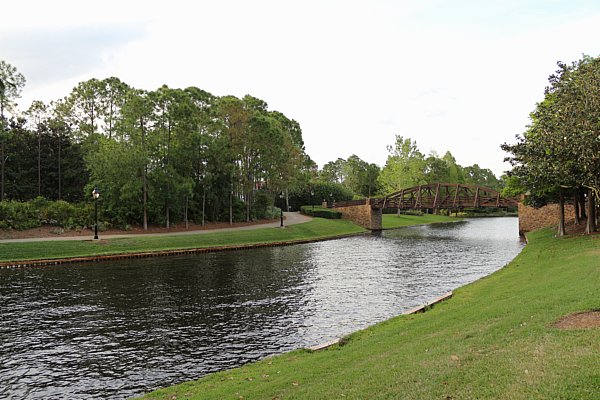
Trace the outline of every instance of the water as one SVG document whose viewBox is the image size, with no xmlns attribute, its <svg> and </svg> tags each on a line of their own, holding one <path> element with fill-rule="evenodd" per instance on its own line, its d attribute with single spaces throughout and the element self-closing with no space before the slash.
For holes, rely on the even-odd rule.
<svg viewBox="0 0 600 400">
<path fill-rule="evenodd" d="M 207 373 L 233 367 L 271 355 L 323 342 L 357 330 L 399 314 L 453 289 L 487 275 L 505 265 L 521 251 L 516 218 L 497 218 L 408 228 L 371 235 L 303 245 L 176 257 L 18 269 L 0 270 L 0 398 L 63 399 L 126 398 L 176 383 L 197 378 Z"/>
</svg>

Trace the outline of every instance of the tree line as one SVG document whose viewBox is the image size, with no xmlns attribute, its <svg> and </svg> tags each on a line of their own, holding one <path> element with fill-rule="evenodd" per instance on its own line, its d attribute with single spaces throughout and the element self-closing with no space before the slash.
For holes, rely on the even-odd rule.
<svg viewBox="0 0 600 400">
<path fill-rule="evenodd" d="M 36 100 L 26 112 L 16 111 L 15 102 L 25 84 L 25 78 L 13 67 L 3 61 L 0 67 L 0 117 L 2 125 L 0 141 L 0 201 L 13 200 L 25 201 L 41 196 L 53 200 L 83 201 L 96 186 L 101 190 L 102 209 L 106 218 L 117 224 L 138 223 L 147 228 L 148 223 L 162 224 L 168 227 L 175 221 L 246 220 L 263 217 L 279 193 L 285 193 L 309 179 L 309 172 L 317 167 L 305 152 L 300 125 L 280 112 L 269 110 L 266 101 L 247 95 L 240 99 L 234 96 L 218 97 L 196 87 L 176 89 L 163 86 L 153 91 L 136 89 L 114 77 L 102 80 L 94 79 L 79 83 L 66 97 L 46 104 Z"/>
<path fill-rule="evenodd" d="M 514 192 L 527 193 L 529 202 L 537 207 L 552 201 L 558 202 L 560 222 L 558 228 L 558 236 L 565 235 L 564 207 L 566 199 L 571 199 L 575 209 L 576 224 L 586 219 L 585 232 L 589 234 L 596 231 L 597 205 L 600 194 L 600 58 L 585 57 L 570 64 L 558 62 L 558 70 L 549 77 L 549 84 L 545 90 L 543 100 L 537 104 L 535 109 L 530 115 L 531 123 L 523 134 L 516 137 L 516 143 L 509 144 L 505 143 L 501 147 L 511 155 L 507 159 L 513 166 L 508 183 Z"/>
<path fill-rule="evenodd" d="M 6 200 L 24 202 L 38 198 L 67 201 L 71 203 L 90 203 L 92 189 L 99 187 L 102 219 L 116 225 L 138 224 L 146 228 L 151 224 L 169 226 L 178 222 L 245 221 L 273 216 L 274 204 L 284 209 L 362 197 L 382 196 L 403 188 L 435 182 L 474 184 L 499 189 L 503 184 L 492 172 L 477 165 L 461 167 L 449 151 L 441 158 L 434 152 L 424 156 L 414 140 L 397 135 L 384 167 L 364 161 L 355 155 L 329 162 L 320 170 L 306 153 L 299 123 L 280 112 L 269 110 L 266 102 L 252 96 L 217 96 L 196 87 L 181 89 L 163 86 L 153 91 L 137 89 L 114 77 L 80 82 L 66 97 L 47 103 L 35 100 L 26 111 L 17 110 L 15 102 L 25 84 L 25 77 L 9 64 L 0 60 L 0 204 Z M 67 210 L 67 205 L 55 205 L 52 209 Z"/>
<path fill-rule="evenodd" d="M 384 195 L 415 186 L 438 182 L 447 183 L 469 184 L 488 187 L 497 190 L 501 190 L 504 184 L 502 179 L 498 179 L 490 169 L 482 168 L 477 164 L 465 167 L 459 165 L 453 155 L 448 151 L 441 157 L 435 152 L 425 155 L 419 150 L 415 140 L 396 135 L 394 144 L 387 147 L 388 155 L 385 166 L 381 168 L 375 164 L 365 162 L 355 155 L 326 163 L 318 175 L 318 181 L 341 184 L 357 196 L 370 197 L 376 195 Z"/>
</svg>

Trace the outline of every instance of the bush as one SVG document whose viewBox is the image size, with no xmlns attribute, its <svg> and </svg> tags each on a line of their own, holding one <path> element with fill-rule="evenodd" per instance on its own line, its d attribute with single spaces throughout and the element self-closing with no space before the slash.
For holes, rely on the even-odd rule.
<svg viewBox="0 0 600 400">
<path fill-rule="evenodd" d="M 301 206 L 301 213 L 310 216 L 323 218 L 330 219 L 341 219 L 342 215 L 341 212 L 321 207 L 314 207 L 311 205 L 307 206 Z"/>
<path fill-rule="evenodd" d="M 277 207 L 273 206 L 269 206 L 266 211 L 264 219 L 274 219 L 279 218 L 281 213 L 281 209 Z"/>
<path fill-rule="evenodd" d="M 74 204 L 63 201 L 49 201 L 43 198 L 39 197 L 28 202 L 8 201 L 0 202 L 0 229 L 9 229 L 24 230 L 38 227 L 44 225 L 50 225 L 70 229 L 89 226 L 93 224 L 92 220 L 93 216 L 93 205 L 86 203 Z"/>
<path fill-rule="evenodd" d="M 245 221 L 246 217 L 246 207 L 244 202 L 238 198 L 234 198 L 232 206 L 233 216 L 233 222 Z M 229 221 L 229 207 L 228 205 L 222 208 L 219 218 L 220 221 Z"/>
<path fill-rule="evenodd" d="M 271 196 L 263 190 L 260 190 L 255 193 L 253 205 L 253 214 L 256 219 L 264 219 L 269 218 L 268 213 L 269 215 L 269 207 L 271 206 L 272 200 Z"/>
<path fill-rule="evenodd" d="M 0 221 L 2 221 L 1 226 L 8 227 L 4 229 L 12 229 L 23 230 L 38 227 L 42 224 L 39 217 L 39 211 L 29 202 L 8 201 L 0 202 Z"/>
</svg>

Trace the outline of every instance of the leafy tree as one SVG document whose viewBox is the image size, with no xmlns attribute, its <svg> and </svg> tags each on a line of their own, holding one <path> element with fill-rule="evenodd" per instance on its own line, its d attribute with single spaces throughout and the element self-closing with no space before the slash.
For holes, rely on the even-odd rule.
<svg viewBox="0 0 600 400">
<path fill-rule="evenodd" d="M 424 160 L 424 169 L 425 179 L 427 183 L 443 182 L 444 183 L 455 183 L 450 180 L 450 169 L 448 163 L 444 160 L 438 157 L 437 153 L 433 152 Z"/>
<path fill-rule="evenodd" d="M 370 164 L 364 161 L 354 154 L 347 159 L 342 168 L 342 173 L 345 178 L 343 184 L 356 194 L 369 197 L 377 191 L 377 179 L 381 169 L 375 164 Z"/>
<path fill-rule="evenodd" d="M 94 78 L 84 82 L 80 82 L 63 101 L 64 115 L 67 118 L 70 125 L 75 127 L 74 133 L 77 141 L 82 141 L 88 138 L 93 138 L 99 131 L 99 125 L 103 111 L 102 95 L 103 85 L 98 79 Z"/>
<path fill-rule="evenodd" d="M 456 160 L 452 154 L 448 150 L 442 158 L 445 163 L 446 163 L 448 175 L 447 182 L 450 183 L 464 183 L 463 170 L 461 166 L 457 164 Z"/>
<path fill-rule="evenodd" d="M 319 175 L 319 180 L 323 182 L 336 183 L 342 183 L 344 180 L 344 168 L 346 160 L 339 158 L 337 160 L 326 163 L 323 167 Z"/>
<path fill-rule="evenodd" d="M 502 144 L 502 148 L 513 155 L 507 159 L 514 165 L 510 175 L 519 178 L 521 185 L 527 189 L 535 200 L 545 197 L 558 198 L 561 211 L 558 235 L 564 235 L 564 216 L 563 211 L 565 191 L 571 191 L 577 195 L 583 187 L 587 189 L 588 214 L 586 232 L 591 234 L 595 229 L 595 204 L 600 188 L 600 144 L 598 140 L 600 129 L 600 59 L 584 56 L 584 58 L 569 65 L 559 62 L 557 72 L 549 77 L 550 86 L 546 88 L 544 100 L 538 104 L 531 116 L 532 123 L 522 137 L 517 136 L 517 144 Z"/>
<path fill-rule="evenodd" d="M 462 173 L 464 177 L 464 183 L 466 184 L 482 186 L 497 190 L 501 190 L 501 181 L 495 176 L 491 170 L 486 168 L 482 168 L 477 164 L 473 164 L 472 166 L 468 166 L 463 168 Z"/>
<path fill-rule="evenodd" d="M 14 105 L 14 100 L 20 97 L 20 93 L 25 85 L 25 78 L 15 67 L 0 59 L 0 202 L 4 200 L 5 190 L 5 171 L 8 158 L 6 154 L 6 146 L 7 142 L 10 138 L 10 133 L 7 129 L 5 112 L 12 112 Z"/>
<path fill-rule="evenodd" d="M 138 162 L 129 165 L 135 170 L 134 175 L 130 175 L 137 184 L 133 183 L 129 183 L 130 187 L 135 188 L 139 188 L 139 198 L 141 205 L 141 220 L 144 230 L 148 230 L 148 186 L 149 188 L 148 176 L 150 164 L 149 137 L 152 129 L 153 113 L 153 104 L 148 92 L 141 90 L 132 90 L 128 91 L 125 101 L 121 109 L 122 117 L 116 127 L 116 139 L 121 142 L 129 143 L 132 147 L 133 160 Z"/>
<path fill-rule="evenodd" d="M 426 183 L 426 176 L 424 171 L 425 161 L 423 154 L 418 149 L 415 141 L 408 138 L 404 139 L 401 135 L 396 135 L 396 140 L 394 146 L 387 146 L 389 154 L 386 163 L 379 176 L 378 182 L 382 189 L 386 193 L 391 193 L 406 188 Z"/>
<path fill-rule="evenodd" d="M 47 106 L 42 101 L 34 101 L 26 113 L 31 124 L 31 128 L 37 133 L 37 167 L 38 189 L 37 195 L 41 197 L 41 188 L 42 174 L 41 161 L 42 155 L 41 151 L 42 131 L 47 129 L 45 125 L 49 119 L 49 111 Z"/>
<path fill-rule="evenodd" d="M 315 174 L 316 166 L 305 153 L 300 124 L 279 112 L 268 110 L 267 102 L 248 95 L 241 99 L 230 96 L 219 98 L 198 88 L 172 89 L 166 86 L 151 92 L 134 89 L 114 77 L 102 80 L 94 79 L 79 83 L 67 97 L 47 105 L 35 101 L 25 115 L 27 119 L 4 118 L 4 110 L 12 105 L 13 90 L 19 86 L 17 80 L 1 75 L 3 126 L 2 135 L 2 187 L 6 160 L 10 160 L 6 192 L 11 197 L 24 200 L 40 195 L 52 198 L 76 200 L 86 197 L 94 186 L 100 187 L 107 220 L 117 224 L 140 223 L 147 229 L 149 223 L 163 223 L 168 226 L 177 221 L 221 219 L 228 214 L 230 222 L 242 218 L 249 220 L 265 213 L 265 197 L 272 204 L 277 193 L 304 186 Z"/>
</svg>

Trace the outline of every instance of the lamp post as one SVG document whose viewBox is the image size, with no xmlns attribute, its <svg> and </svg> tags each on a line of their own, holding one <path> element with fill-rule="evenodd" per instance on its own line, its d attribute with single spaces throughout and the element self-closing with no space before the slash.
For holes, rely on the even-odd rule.
<svg viewBox="0 0 600 400">
<path fill-rule="evenodd" d="M 281 202 L 281 206 L 280 211 L 281 209 L 280 220 L 280 227 L 284 227 L 283 220 L 283 202 L 284 194 L 282 191 L 279 195 Z"/>
<path fill-rule="evenodd" d="M 95 223 L 94 236 L 94 240 L 98 240 L 99 239 L 98 234 L 98 207 L 97 205 L 98 199 L 100 195 L 99 188 L 95 187 L 92 192 L 92 197 L 94 198 L 95 210 Z"/>
<path fill-rule="evenodd" d="M 311 198 L 311 206 L 313 215 L 314 217 L 314 191 L 312 188 L 310 192 Z"/>
</svg>

